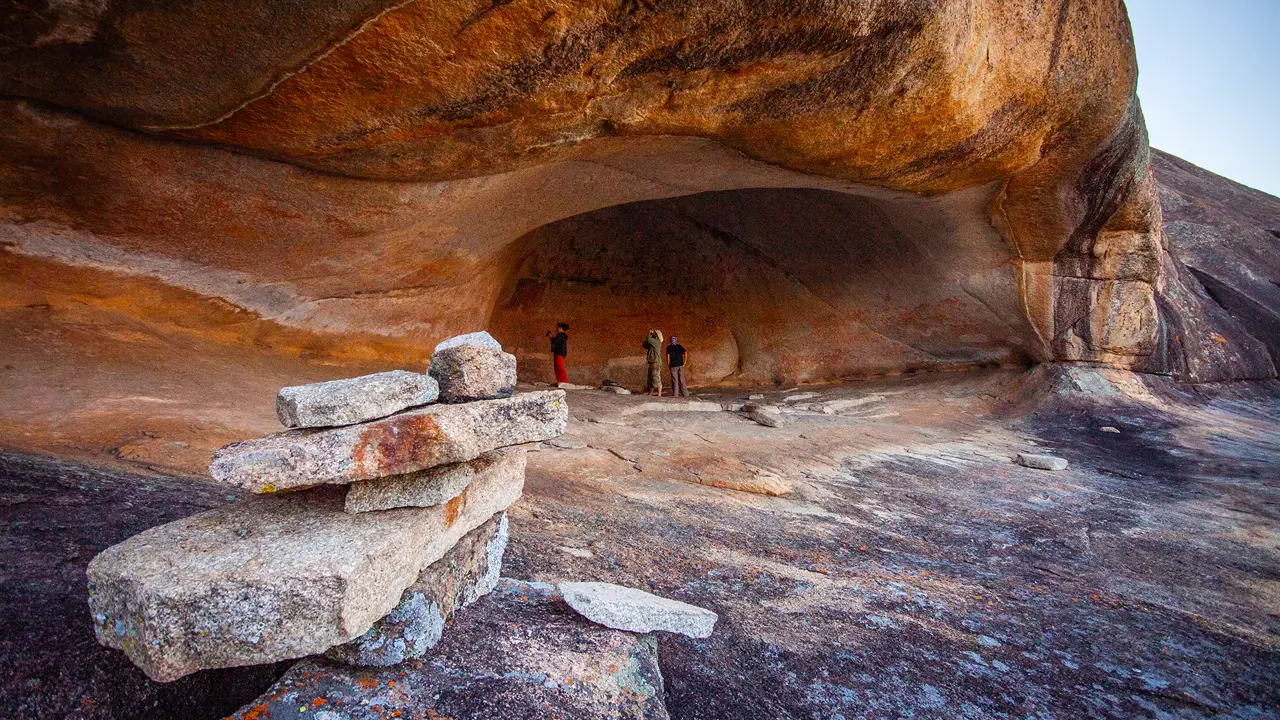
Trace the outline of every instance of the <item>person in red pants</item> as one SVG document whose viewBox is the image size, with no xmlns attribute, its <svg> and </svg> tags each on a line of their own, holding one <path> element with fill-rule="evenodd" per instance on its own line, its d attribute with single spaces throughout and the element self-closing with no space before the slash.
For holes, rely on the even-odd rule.
<svg viewBox="0 0 1280 720">
<path fill-rule="evenodd" d="M 556 383 L 568 383 L 568 378 L 565 363 L 567 354 L 568 334 L 569 326 L 561 321 L 556 327 L 557 332 L 551 338 L 551 344 Z M 551 331 L 546 334 L 551 337 Z"/>
</svg>

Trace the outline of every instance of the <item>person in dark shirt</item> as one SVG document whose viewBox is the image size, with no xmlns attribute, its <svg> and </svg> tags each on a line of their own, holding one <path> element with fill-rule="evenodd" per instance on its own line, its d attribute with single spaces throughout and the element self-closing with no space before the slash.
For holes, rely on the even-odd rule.
<svg viewBox="0 0 1280 720">
<path fill-rule="evenodd" d="M 673 335 L 665 350 L 671 379 L 673 397 L 689 397 L 689 393 L 686 385 L 685 366 L 687 350 L 677 342 L 677 337 Z"/>
<path fill-rule="evenodd" d="M 546 334 L 551 337 L 551 346 L 553 357 L 554 370 L 557 383 L 568 383 L 565 361 L 567 354 L 568 334 L 569 326 L 565 323 L 561 322 L 557 324 L 554 337 L 550 331 Z"/>
</svg>

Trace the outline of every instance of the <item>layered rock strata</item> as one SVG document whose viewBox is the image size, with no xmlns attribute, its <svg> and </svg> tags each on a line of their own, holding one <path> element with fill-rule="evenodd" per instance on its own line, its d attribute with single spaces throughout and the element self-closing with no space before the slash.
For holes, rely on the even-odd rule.
<svg viewBox="0 0 1280 720">
<path fill-rule="evenodd" d="M 522 494 L 525 466 L 524 449 L 510 446 L 559 436 L 568 415 L 562 391 L 414 410 L 330 430 L 299 430 L 231 446 L 216 456 L 210 473 L 223 480 L 267 473 L 293 492 L 276 494 L 268 483 L 254 486 L 262 495 L 145 531 L 100 553 L 88 566 L 89 601 L 99 642 L 123 651 L 154 680 L 169 681 L 199 670 L 266 663 L 331 651 L 333 656 L 357 664 L 388 665 L 418 656 L 438 642 L 446 619 L 495 587 L 507 539 L 506 509 Z M 435 387 L 404 372 L 285 389 L 281 394 L 301 416 L 338 418 L 396 411 L 406 387 Z M 265 445 L 282 460 L 274 464 L 242 449 Z"/>
<path fill-rule="evenodd" d="M 523 477 L 525 470 L 525 453 L 516 448 L 505 448 L 483 454 L 474 461 L 445 465 L 413 473 L 354 483 L 348 486 L 345 502 L 345 510 L 350 513 L 365 512 L 403 507 L 429 507 L 447 502 L 458 496 L 478 477 L 493 475 L 508 477 Z"/>
<path fill-rule="evenodd" d="M 444 464 L 466 462 L 501 447 L 551 439 L 563 433 L 569 415 L 562 390 L 526 393 L 509 398 L 452 405 L 433 405 L 358 425 L 330 429 L 293 431 L 225 446 L 214 453 L 209 472 L 215 480 L 255 492 L 274 492 L 323 484 L 343 484 L 404 474 Z"/>
<path fill-rule="evenodd" d="M 462 537 L 520 498 L 523 483 L 496 478 L 474 482 L 456 500 L 441 506 L 355 514 L 344 512 L 342 488 L 321 488 L 303 493 L 254 498 L 148 530 L 101 553 L 88 566 L 89 598 L 99 642 L 123 651 L 154 680 L 169 681 L 202 669 L 269 663 L 318 653 L 356 638 L 393 610 L 421 570 L 443 557 Z"/>
</svg>

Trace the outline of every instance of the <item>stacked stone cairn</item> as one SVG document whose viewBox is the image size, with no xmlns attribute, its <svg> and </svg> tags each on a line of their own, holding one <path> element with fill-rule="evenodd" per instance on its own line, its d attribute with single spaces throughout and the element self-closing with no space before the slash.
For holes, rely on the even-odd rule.
<svg viewBox="0 0 1280 720">
<path fill-rule="evenodd" d="M 448 617 L 491 590 L 499 578 L 507 536 L 506 509 L 522 495 L 525 465 L 524 444 L 553 439 L 564 431 L 569 413 L 562 390 L 515 394 L 516 360 L 485 332 L 446 340 L 435 349 L 427 374 L 397 371 L 280 390 L 276 409 L 287 432 L 225 446 L 214 453 L 209 472 L 215 480 L 256 494 L 248 499 L 148 530 L 104 551 L 88 566 L 89 601 L 99 643 L 121 650 L 154 681 L 170 681 L 200 670 L 267 663 L 319 654 L 356 666 L 390 666 L 420 656 L 439 641 Z"/>
</svg>

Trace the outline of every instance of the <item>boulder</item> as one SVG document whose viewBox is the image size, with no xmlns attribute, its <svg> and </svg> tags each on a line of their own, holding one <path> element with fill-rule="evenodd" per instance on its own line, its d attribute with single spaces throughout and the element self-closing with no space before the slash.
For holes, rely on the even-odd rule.
<svg viewBox="0 0 1280 720">
<path fill-rule="evenodd" d="M 665 598 L 640 590 L 602 582 L 565 582 L 558 585 L 558 589 L 566 602 L 576 611 L 592 621 L 615 629 L 644 633 L 658 630 L 682 634 L 694 638 L 710 637 L 718 617 L 716 613 L 693 605 Z"/>
<path fill-rule="evenodd" d="M 309 659 L 296 665 L 267 692 L 232 716 L 236 720 L 383 720 L 387 718 L 483 718 L 487 720 L 525 720 L 532 718 L 664 720 L 669 717 L 663 702 L 664 686 L 658 662 L 657 642 L 653 635 L 635 635 L 594 625 L 562 610 L 552 586 L 503 579 L 494 592 L 454 617 L 445 636 L 428 657 L 388 668 L 357 668 L 321 659 Z"/>
<path fill-rule="evenodd" d="M 434 405 L 359 425 L 321 430 L 296 430 L 225 446 L 214 452 L 209 472 L 219 482 L 261 493 L 322 484 L 341 484 L 399 475 L 445 464 L 469 461 L 497 448 L 555 438 L 564 431 L 569 414 L 563 391 L 539 391 L 506 398 L 456 405 Z"/>
<path fill-rule="evenodd" d="M 404 591 L 426 567 L 443 557 L 462 537 L 519 498 L 524 480 L 495 475 L 476 478 L 461 495 L 441 506 L 355 514 L 344 513 L 343 489 L 329 488 L 249 499 L 148 530 L 100 553 L 88 566 L 89 602 L 99 643 L 122 650 L 153 680 L 167 682 L 199 670 L 267 663 L 319 653 L 362 635 L 397 606 Z"/>
<path fill-rule="evenodd" d="M 628 389 L 618 385 L 604 385 L 599 388 L 605 392 L 620 395 L 632 395 L 631 391 Z"/>
<path fill-rule="evenodd" d="M 504 511 L 496 515 L 461 539 L 445 556 L 422 571 L 415 582 L 405 590 L 396 608 L 363 635 L 348 643 L 330 649 L 325 656 L 351 665 L 366 666 L 389 666 L 422 656 L 440 641 L 446 622 L 460 609 L 471 604 L 493 590 L 501 575 L 502 559 L 509 538 L 507 517 Z"/>
<path fill-rule="evenodd" d="M 433 403 L 440 394 L 436 380 L 427 375 L 399 370 L 346 379 L 281 388 L 277 396 L 276 410 L 281 423 L 290 428 L 306 428 L 351 425 L 389 416 L 407 408 Z"/>
<path fill-rule="evenodd" d="M 1020 453 L 1016 457 L 1016 462 L 1025 467 L 1036 469 L 1054 471 L 1060 471 L 1066 469 L 1070 463 L 1064 458 L 1048 455 Z"/>
<path fill-rule="evenodd" d="M 488 331 L 478 331 L 455 336 L 438 343 L 433 350 L 433 354 L 459 347 L 466 346 L 482 347 L 501 350 L 502 346 Z"/>
<path fill-rule="evenodd" d="M 477 476 L 493 474 L 512 479 L 523 477 L 525 470 L 525 451 L 520 448 L 504 448 L 486 453 L 472 461 L 441 466 L 403 475 L 354 483 L 348 486 L 345 503 L 346 513 L 357 513 L 405 507 L 429 507 L 444 503 L 461 494 Z"/>
<path fill-rule="evenodd" d="M 776 408 L 754 403 L 749 403 L 744 406 L 743 411 L 746 416 L 750 419 L 761 425 L 772 428 L 778 428 L 785 425 L 786 421 L 781 414 Z"/>
<path fill-rule="evenodd" d="M 447 403 L 462 403 L 480 400 L 510 397 L 514 392 L 516 381 L 516 356 L 504 352 L 501 347 L 486 331 L 452 338 L 438 345 L 431 359 L 428 372 L 440 385 L 440 400 Z"/>
</svg>

